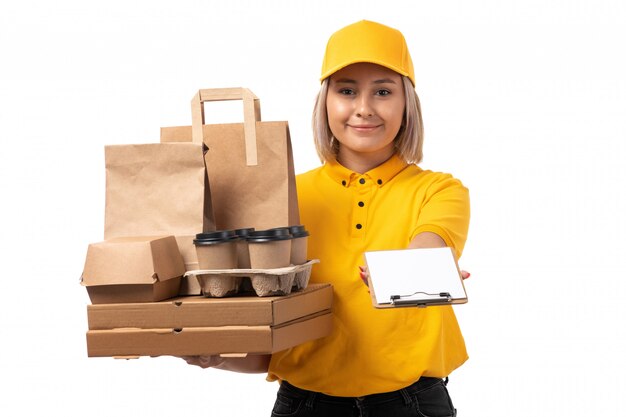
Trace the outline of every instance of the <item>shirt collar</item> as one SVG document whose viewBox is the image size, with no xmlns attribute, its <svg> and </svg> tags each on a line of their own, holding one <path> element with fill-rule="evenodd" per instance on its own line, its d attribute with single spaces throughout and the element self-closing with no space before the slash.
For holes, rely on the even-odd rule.
<svg viewBox="0 0 626 417">
<path fill-rule="evenodd" d="M 333 180 L 344 187 L 348 187 L 353 182 L 361 178 L 369 178 L 381 188 L 400 172 L 408 166 L 408 163 L 403 160 L 397 155 L 394 155 L 382 164 L 363 174 L 360 174 L 345 167 L 335 160 L 326 162 L 324 169 Z"/>
</svg>

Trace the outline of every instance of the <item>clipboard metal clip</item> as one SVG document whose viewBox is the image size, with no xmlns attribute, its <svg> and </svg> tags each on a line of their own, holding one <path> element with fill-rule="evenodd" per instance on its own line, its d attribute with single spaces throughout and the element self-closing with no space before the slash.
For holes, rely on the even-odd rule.
<svg viewBox="0 0 626 417">
<path fill-rule="evenodd" d="M 422 292 L 418 291 L 411 294 L 405 295 L 392 295 L 390 298 L 391 304 L 396 305 L 415 305 L 419 307 L 424 307 L 431 303 L 436 303 L 445 302 L 450 303 L 452 300 L 450 293 L 446 292 L 434 293 L 430 293 Z M 415 295 L 423 295 L 427 297 L 419 299 L 415 299 Z"/>
</svg>

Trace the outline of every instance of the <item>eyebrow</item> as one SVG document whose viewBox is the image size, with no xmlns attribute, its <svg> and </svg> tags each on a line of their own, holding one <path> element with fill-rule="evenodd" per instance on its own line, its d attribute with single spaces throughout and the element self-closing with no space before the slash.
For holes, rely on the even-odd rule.
<svg viewBox="0 0 626 417">
<path fill-rule="evenodd" d="M 397 83 L 393 80 L 388 78 L 383 78 L 385 79 L 379 79 L 374 81 L 373 84 L 383 84 L 388 83 L 395 84 Z M 346 78 L 341 78 L 343 79 L 339 79 L 335 80 L 335 83 L 356 84 L 357 83 L 355 80 Z"/>
</svg>

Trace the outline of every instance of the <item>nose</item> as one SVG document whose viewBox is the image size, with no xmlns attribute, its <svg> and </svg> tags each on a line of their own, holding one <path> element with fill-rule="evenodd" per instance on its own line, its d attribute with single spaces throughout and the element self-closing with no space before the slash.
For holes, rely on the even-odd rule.
<svg viewBox="0 0 626 417">
<path fill-rule="evenodd" d="M 367 94 L 361 94 L 356 102 L 356 116 L 361 118 L 370 117 L 373 115 L 373 110 L 371 105 L 370 98 Z"/>
</svg>

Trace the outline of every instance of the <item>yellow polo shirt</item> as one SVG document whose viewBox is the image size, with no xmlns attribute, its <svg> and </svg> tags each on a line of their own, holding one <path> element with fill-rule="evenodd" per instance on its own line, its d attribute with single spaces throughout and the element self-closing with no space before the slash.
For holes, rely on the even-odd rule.
<svg viewBox="0 0 626 417">
<path fill-rule="evenodd" d="M 466 239 L 469 222 L 469 193 L 461 182 L 448 174 L 426 171 L 395 156 L 366 174 L 355 173 L 333 161 L 297 177 L 297 188 L 302 223 L 309 231 L 308 258 L 321 260 L 313 267 L 310 282 L 328 282 L 334 285 L 333 315 L 334 327 L 331 335 L 273 354 L 268 373 L 268 380 L 285 380 L 297 387 L 336 396 L 360 396 L 397 390 L 412 384 L 422 376 L 445 377 L 467 359 L 464 341 L 452 308 L 448 306 L 422 308 L 374 309 L 367 288 L 360 279 L 358 267 L 364 264 L 363 255 L 364 251 L 406 248 L 411 240 L 421 232 L 435 232 L 460 256 Z"/>
</svg>

